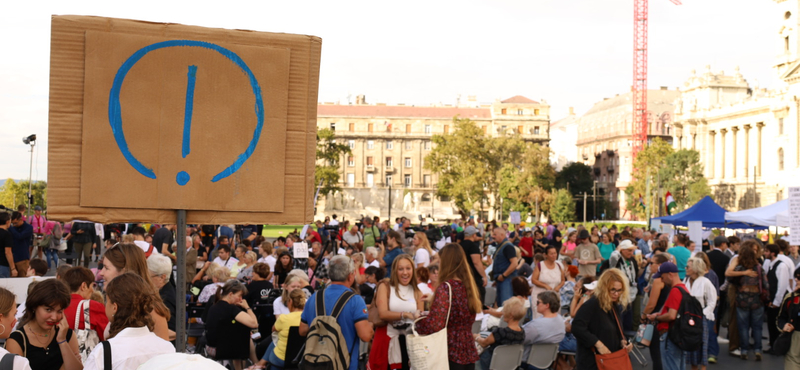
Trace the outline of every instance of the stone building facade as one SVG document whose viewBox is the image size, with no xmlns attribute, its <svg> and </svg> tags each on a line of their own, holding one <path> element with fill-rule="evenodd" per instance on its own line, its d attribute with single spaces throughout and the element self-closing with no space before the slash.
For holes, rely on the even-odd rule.
<svg viewBox="0 0 800 370">
<path fill-rule="evenodd" d="M 469 118 L 482 128 L 485 135 L 493 136 L 518 134 L 527 141 L 547 144 L 549 139 L 550 105 L 519 96 L 488 104 L 469 104 L 453 106 L 422 106 L 367 104 L 364 96 L 358 96 L 355 104 L 322 103 L 318 105 L 317 124 L 319 128 L 335 129 L 336 139 L 350 146 L 352 153 L 341 160 L 341 193 L 331 195 L 318 201 L 317 210 L 318 216 L 336 213 L 352 217 L 363 215 L 388 217 L 390 202 L 392 217 L 404 216 L 416 219 L 420 215 L 437 219 L 453 218 L 458 214 L 447 199 L 440 199 L 434 195 L 437 176 L 424 168 L 425 158 L 432 148 L 432 135 L 452 133 L 454 117 Z"/>
<path fill-rule="evenodd" d="M 625 198 L 625 189 L 632 180 L 632 93 L 628 92 L 599 102 L 578 119 L 577 147 L 579 160 L 592 167 L 597 196 L 604 198 L 606 202 L 605 219 L 631 219 L 632 215 L 627 210 L 627 202 Z M 648 90 L 648 140 L 658 137 L 670 142 L 672 141 L 672 119 L 675 100 L 681 95 L 678 90 L 663 87 L 658 90 Z M 594 202 L 590 193 L 589 203 Z"/>
<path fill-rule="evenodd" d="M 715 74 L 708 65 L 701 75 L 693 72 L 681 88 L 681 98 L 676 102 L 674 141 L 675 148 L 690 148 L 699 150 L 714 200 L 731 212 L 768 205 L 786 197 L 788 186 L 800 186 L 800 105 L 800 20 L 800 0 L 774 0 L 774 26 L 776 30 L 773 42 L 776 50 L 775 62 L 772 67 L 780 82 L 770 90 L 749 85 L 737 68 L 730 76 L 721 71 Z"/>
</svg>

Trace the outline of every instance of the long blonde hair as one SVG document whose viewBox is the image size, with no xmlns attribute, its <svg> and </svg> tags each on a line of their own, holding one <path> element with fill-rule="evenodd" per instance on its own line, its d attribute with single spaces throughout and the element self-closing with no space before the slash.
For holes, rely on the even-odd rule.
<svg viewBox="0 0 800 370">
<path fill-rule="evenodd" d="M 609 291 L 615 282 L 620 282 L 622 286 L 622 291 L 618 300 L 618 304 L 625 308 L 628 305 L 630 300 L 629 293 L 629 279 L 618 269 L 608 269 L 602 274 L 600 276 L 597 282 L 597 286 L 593 294 L 599 302 L 600 306 L 603 311 L 608 312 L 613 308 L 613 302 Z"/>
<path fill-rule="evenodd" d="M 437 281 L 437 287 L 443 283 L 456 278 L 460 280 L 467 290 L 470 312 L 474 314 L 482 311 L 482 304 L 478 290 L 467 261 L 466 255 L 460 245 L 454 243 L 450 243 L 440 250 L 440 260 L 439 273 Z"/>
<path fill-rule="evenodd" d="M 420 242 L 419 243 L 419 248 L 423 248 L 427 250 L 429 254 L 429 257 L 432 258 L 434 254 L 434 252 L 431 247 L 429 241 L 425 232 L 421 231 L 417 231 L 415 234 L 415 237 L 419 238 Z"/>
</svg>

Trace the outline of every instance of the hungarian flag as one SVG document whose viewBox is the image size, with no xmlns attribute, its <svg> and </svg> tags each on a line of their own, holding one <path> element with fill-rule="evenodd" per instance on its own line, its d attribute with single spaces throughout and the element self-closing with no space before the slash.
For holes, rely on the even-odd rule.
<svg viewBox="0 0 800 370">
<path fill-rule="evenodd" d="M 639 194 L 639 205 L 644 209 L 646 209 L 646 206 L 643 198 L 640 192 Z"/>
<path fill-rule="evenodd" d="M 666 194 L 666 198 L 665 202 L 666 206 L 666 211 L 668 215 L 672 215 L 672 210 L 677 207 L 677 205 L 670 191 L 669 193 L 669 190 Z"/>
</svg>

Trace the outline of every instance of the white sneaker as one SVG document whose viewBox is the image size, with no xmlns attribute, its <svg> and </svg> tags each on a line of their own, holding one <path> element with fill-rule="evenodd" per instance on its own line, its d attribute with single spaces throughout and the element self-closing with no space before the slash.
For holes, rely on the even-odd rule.
<svg viewBox="0 0 800 370">
<path fill-rule="evenodd" d="M 733 356 L 739 357 L 741 356 L 741 352 L 740 349 L 736 349 L 732 351 L 730 351 L 730 355 Z"/>
<path fill-rule="evenodd" d="M 721 337 L 718 337 L 717 339 L 719 344 L 725 344 L 729 343 L 729 340 L 725 338 Z"/>
</svg>

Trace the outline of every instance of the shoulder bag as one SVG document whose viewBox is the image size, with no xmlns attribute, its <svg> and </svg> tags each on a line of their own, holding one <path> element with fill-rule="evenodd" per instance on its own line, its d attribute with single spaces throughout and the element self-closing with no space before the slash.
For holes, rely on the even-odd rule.
<svg viewBox="0 0 800 370">
<path fill-rule="evenodd" d="M 100 341 L 96 330 L 91 329 L 90 316 L 90 300 L 82 300 L 77 306 L 75 318 L 75 332 L 79 347 L 79 352 L 83 363 L 85 363 L 93 349 Z M 80 325 L 80 314 L 83 313 L 84 323 L 84 329 L 78 329 Z"/>
<path fill-rule="evenodd" d="M 628 352 L 625 348 L 619 350 L 608 354 L 595 354 L 596 363 L 597 363 L 598 370 L 632 370 L 632 366 Z M 623 340 L 625 337 L 620 325 L 616 310 L 612 307 L 613 314 Z"/>
<path fill-rule="evenodd" d="M 452 306 L 452 288 L 450 284 L 446 282 L 450 294 L 448 310 L 445 327 L 441 330 L 430 335 L 422 336 L 416 332 L 415 323 L 424 318 L 416 319 L 412 325 L 412 333 L 406 336 L 407 349 L 410 367 L 415 370 L 440 370 L 449 368 L 448 340 L 447 327 Z"/>
<path fill-rule="evenodd" d="M 387 283 L 383 282 L 379 282 L 375 288 L 375 295 L 368 309 L 368 321 L 376 327 L 382 327 L 388 324 L 380 318 L 377 303 L 377 295 L 379 288 Z M 390 293 L 387 293 L 387 300 L 388 298 Z"/>
</svg>

